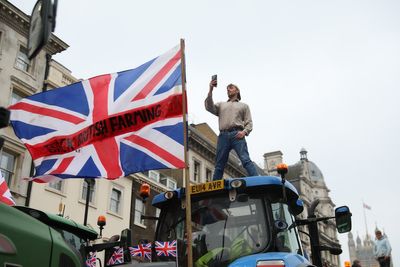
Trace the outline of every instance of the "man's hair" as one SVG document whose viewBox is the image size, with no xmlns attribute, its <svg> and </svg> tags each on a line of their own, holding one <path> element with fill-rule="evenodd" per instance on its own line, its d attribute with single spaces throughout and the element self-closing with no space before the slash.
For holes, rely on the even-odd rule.
<svg viewBox="0 0 400 267">
<path fill-rule="evenodd" d="M 381 234 L 383 233 L 379 230 L 377 230 L 376 229 L 375 234 Z"/>
<path fill-rule="evenodd" d="M 240 90 L 238 86 L 234 84 L 231 83 L 227 85 L 227 89 L 233 87 L 237 89 L 238 91 L 237 96 L 238 100 L 241 100 Z"/>
</svg>

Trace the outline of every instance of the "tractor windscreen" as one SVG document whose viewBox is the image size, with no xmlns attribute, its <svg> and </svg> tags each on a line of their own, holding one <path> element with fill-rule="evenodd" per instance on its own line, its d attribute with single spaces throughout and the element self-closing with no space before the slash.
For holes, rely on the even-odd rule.
<svg viewBox="0 0 400 267">
<path fill-rule="evenodd" d="M 302 253 L 297 231 L 295 227 L 291 227 L 294 225 L 294 216 L 290 213 L 287 205 L 282 203 L 274 203 L 271 205 L 274 221 L 275 227 L 277 232 L 276 241 L 276 250 L 282 252 L 290 252 L 294 253 L 303 254 Z M 285 225 L 281 228 L 280 225 Z"/>
<path fill-rule="evenodd" d="M 268 244 L 270 237 L 267 223 L 266 199 L 262 197 L 239 197 L 234 201 L 230 201 L 228 194 L 222 194 L 211 198 L 202 199 L 192 202 L 192 226 L 193 260 L 196 266 L 226 266 L 237 258 L 252 254 L 258 253 L 264 250 Z M 185 223 L 185 210 L 180 208 L 179 205 L 170 205 L 167 210 L 162 216 L 157 234 L 157 239 L 161 241 L 166 241 L 177 240 L 178 247 L 179 263 L 180 266 L 186 266 Z"/>
</svg>

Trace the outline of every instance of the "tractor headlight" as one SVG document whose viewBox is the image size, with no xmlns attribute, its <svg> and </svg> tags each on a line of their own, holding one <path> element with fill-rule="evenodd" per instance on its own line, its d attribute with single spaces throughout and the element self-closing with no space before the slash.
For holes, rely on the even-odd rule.
<svg viewBox="0 0 400 267">
<path fill-rule="evenodd" d="M 285 265 L 284 261 L 282 260 L 260 260 L 262 261 L 258 261 L 256 265 L 258 267 L 284 267 Z"/>
<path fill-rule="evenodd" d="M 176 192 L 174 191 L 168 191 L 164 193 L 164 197 L 169 200 L 175 198 L 176 194 Z"/>
<path fill-rule="evenodd" d="M 241 179 L 234 179 L 230 182 L 230 186 L 235 189 L 242 188 L 244 188 L 246 185 L 245 181 Z"/>
</svg>

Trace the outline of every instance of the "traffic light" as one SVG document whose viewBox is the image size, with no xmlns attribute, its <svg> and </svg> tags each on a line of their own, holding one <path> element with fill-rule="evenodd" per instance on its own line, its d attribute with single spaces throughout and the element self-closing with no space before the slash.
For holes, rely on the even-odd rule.
<svg viewBox="0 0 400 267">
<path fill-rule="evenodd" d="M 349 261 L 345 261 L 344 264 L 345 267 L 351 267 L 351 262 Z"/>
</svg>

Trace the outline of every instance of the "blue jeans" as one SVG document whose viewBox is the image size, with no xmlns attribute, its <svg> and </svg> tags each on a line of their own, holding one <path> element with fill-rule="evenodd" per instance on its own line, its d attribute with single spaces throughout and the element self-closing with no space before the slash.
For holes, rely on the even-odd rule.
<svg viewBox="0 0 400 267">
<path fill-rule="evenodd" d="M 249 156 L 247 145 L 245 138 L 239 139 L 235 138 L 238 131 L 235 131 L 228 132 L 221 132 L 218 138 L 216 157 L 215 167 L 215 171 L 213 176 L 213 180 L 217 180 L 222 179 L 223 174 L 225 166 L 229 158 L 229 153 L 233 148 L 241 160 L 243 166 L 246 170 L 249 176 L 257 176 L 258 174 L 256 169 L 254 165 Z"/>
</svg>

